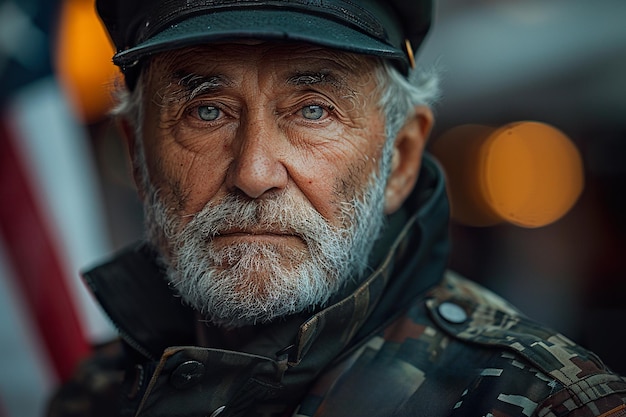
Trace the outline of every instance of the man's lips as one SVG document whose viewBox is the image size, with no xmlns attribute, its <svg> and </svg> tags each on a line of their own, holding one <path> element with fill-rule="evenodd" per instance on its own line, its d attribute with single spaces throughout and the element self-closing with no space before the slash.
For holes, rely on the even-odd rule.
<svg viewBox="0 0 626 417">
<path fill-rule="evenodd" d="M 249 236 L 264 235 L 287 236 L 295 236 L 297 235 L 294 231 L 280 230 L 254 229 L 228 229 L 230 230 L 222 231 L 218 232 L 216 236 Z"/>
<path fill-rule="evenodd" d="M 292 231 L 274 230 L 229 230 L 217 233 L 214 238 L 222 238 L 258 240 L 286 239 L 290 238 L 303 239 L 300 235 Z"/>
<path fill-rule="evenodd" d="M 252 222 L 248 219 L 239 219 L 231 218 L 215 224 L 212 234 L 208 238 L 217 242 L 223 242 L 220 244 L 255 242 L 265 242 L 270 243 L 274 242 L 281 245 L 294 245 L 299 246 L 303 245 L 307 246 L 309 240 L 306 225 L 299 224 L 295 221 L 292 222 L 285 219 L 273 219 L 265 218 L 257 219 L 257 222 Z"/>
<path fill-rule="evenodd" d="M 241 236 L 245 237 L 258 236 L 264 236 L 287 237 L 292 237 L 297 235 L 291 234 L 271 232 L 229 232 L 227 233 L 220 233 L 215 236 L 218 237 L 237 237 Z"/>
</svg>

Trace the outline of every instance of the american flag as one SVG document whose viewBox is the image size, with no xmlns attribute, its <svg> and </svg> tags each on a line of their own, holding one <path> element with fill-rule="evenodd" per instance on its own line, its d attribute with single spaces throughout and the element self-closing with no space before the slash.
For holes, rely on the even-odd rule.
<svg viewBox="0 0 626 417">
<path fill-rule="evenodd" d="M 110 249 L 89 139 L 83 126 L 75 117 L 53 73 L 51 60 L 53 39 L 60 2 L 49 0 L 0 0 L 0 417 L 38 417 L 44 414 L 47 399 L 59 383 L 68 378 L 77 362 L 89 353 L 91 345 L 110 338 L 113 334 L 112 329 L 80 281 L 79 270 L 94 262 Z"/>
</svg>

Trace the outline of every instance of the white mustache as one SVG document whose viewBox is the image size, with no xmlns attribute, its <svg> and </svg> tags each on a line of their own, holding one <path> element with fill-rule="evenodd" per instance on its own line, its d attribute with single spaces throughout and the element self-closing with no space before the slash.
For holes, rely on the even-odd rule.
<svg viewBox="0 0 626 417">
<path fill-rule="evenodd" d="M 306 241 L 317 235 L 323 230 L 335 229 L 307 202 L 282 193 L 274 198 L 263 200 L 248 200 L 236 195 L 228 195 L 216 203 L 209 204 L 196 214 L 188 226 L 192 227 L 206 239 L 212 239 L 217 236 L 237 233 L 254 234 L 272 234 L 293 235 L 301 238 Z"/>
</svg>

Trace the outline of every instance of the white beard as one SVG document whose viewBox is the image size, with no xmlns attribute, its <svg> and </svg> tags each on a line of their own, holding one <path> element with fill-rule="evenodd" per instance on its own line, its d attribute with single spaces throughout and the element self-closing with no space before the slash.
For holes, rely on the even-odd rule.
<svg viewBox="0 0 626 417">
<path fill-rule="evenodd" d="M 333 227 L 304 199 L 296 199 L 284 192 L 270 199 L 252 200 L 231 195 L 197 213 L 190 222 L 181 228 L 179 216 L 167 208 L 153 188 L 149 185 L 145 207 L 149 238 L 168 258 L 163 260 L 167 267 L 167 277 L 185 302 L 200 312 L 214 324 L 230 328 L 268 322 L 277 318 L 309 310 L 323 305 L 351 279 L 359 279 L 367 268 L 367 259 L 384 223 L 383 211 L 385 182 L 374 175 L 360 197 L 342 205 L 341 227 Z M 228 245 L 216 245 L 212 238 L 233 229 L 242 230 L 270 230 L 298 236 L 304 243 L 303 249 L 280 244 L 260 242 L 241 242 Z"/>
</svg>

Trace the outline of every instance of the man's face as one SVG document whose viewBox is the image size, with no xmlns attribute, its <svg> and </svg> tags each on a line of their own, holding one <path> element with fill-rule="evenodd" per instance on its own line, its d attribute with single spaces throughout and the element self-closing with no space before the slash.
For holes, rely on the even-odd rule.
<svg viewBox="0 0 626 417">
<path fill-rule="evenodd" d="M 142 132 L 145 161 L 143 185 L 150 239 L 157 245 L 169 267 L 169 277 L 187 301 L 213 321 L 226 326 L 247 325 L 298 312 L 323 303 L 349 279 L 361 274 L 382 222 L 385 181 L 378 172 L 385 142 L 384 121 L 378 103 L 373 60 L 310 46 L 263 43 L 219 45 L 182 50 L 155 58 L 147 74 Z"/>
</svg>

